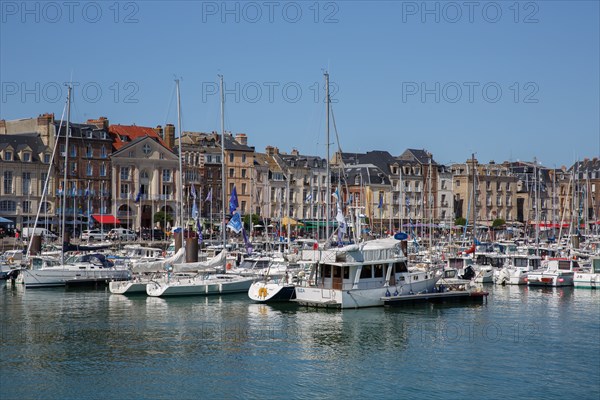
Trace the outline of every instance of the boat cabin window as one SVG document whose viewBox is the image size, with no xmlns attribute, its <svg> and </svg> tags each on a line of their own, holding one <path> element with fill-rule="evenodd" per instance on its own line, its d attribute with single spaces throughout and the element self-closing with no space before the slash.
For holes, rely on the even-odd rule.
<svg viewBox="0 0 600 400">
<path fill-rule="evenodd" d="M 593 259 L 592 262 L 592 272 L 595 273 L 600 273 L 600 259 Z"/>
<path fill-rule="evenodd" d="M 370 265 L 363 265 L 362 268 L 360 278 L 363 279 L 371 278 L 372 276 L 372 266 Z"/>
<path fill-rule="evenodd" d="M 374 276 L 375 278 L 379 278 L 383 277 L 383 266 L 382 264 L 378 264 L 374 266 Z"/>
<path fill-rule="evenodd" d="M 534 269 L 538 269 L 540 266 L 540 259 L 530 259 L 530 266 Z"/>
<path fill-rule="evenodd" d="M 323 277 L 328 278 L 332 277 L 331 276 L 331 266 L 329 265 L 323 265 L 323 270 L 322 268 L 323 273 Z"/>
<path fill-rule="evenodd" d="M 343 269 L 339 266 L 334 266 L 333 269 L 333 277 L 336 278 L 340 278 L 341 276 L 341 269 Z"/>
<path fill-rule="evenodd" d="M 517 267 L 527 267 L 527 263 L 528 259 L 524 258 L 515 258 L 514 261 L 514 266 Z"/>
<path fill-rule="evenodd" d="M 459 259 L 454 258 L 450 258 L 448 263 L 450 268 L 459 269 L 463 267 L 463 259 L 457 258 Z M 405 271 L 399 271 L 402 272 L 407 272 Z"/>
<path fill-rule="evenodd" d="M 349 279 L 349 268 L 342 268 L 343 274 L 343 279 Z"/>
<path fill-rule="evenodd" d="M 559 262 L 558 269 L 563 270 L 570 270 L 570 261 L 568 260 L 560 260 Z M 574 265 L 575 267 L 575 263 L 574 261 Z"/>
<path fill-rule="evenodd" d="M 408 270 L 405 262 L 397 262 L 395 263 L 394 264 L 394 272 L 397 273 L 408 272 Z"/>
</svg>

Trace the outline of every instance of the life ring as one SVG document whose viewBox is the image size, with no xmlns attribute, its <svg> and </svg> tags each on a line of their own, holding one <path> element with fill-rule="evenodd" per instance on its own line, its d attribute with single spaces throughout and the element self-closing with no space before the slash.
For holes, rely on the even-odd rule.
<svg viewBox="0 0 600 400">
<path fill-rule="evenodd" d="M 226 269 L 229 270 L 232 268 L 232 264 L 231 263 L 227 263 L 226 265 Z"/>
<path fill-rule="evenodd" d="M 261 298 L 266 298 L 268 294 L 267 288 L 265 287 L 260 287 L 258 291 L 258 296 Z"/>
<path fill-rule="evenodd" d="M 14 260 L 14 259 L 13 257 L 9 257 L 7 260 L 8 265 L 9 264 L 13 264 Z"/>
</svg>

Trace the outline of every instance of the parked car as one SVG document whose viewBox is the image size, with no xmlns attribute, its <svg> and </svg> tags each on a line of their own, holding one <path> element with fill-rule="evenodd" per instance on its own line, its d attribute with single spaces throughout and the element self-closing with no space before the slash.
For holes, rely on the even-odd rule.
<svg viewBox="0 0 600 400">
<path fill-rule="evenodd" d="M 111 230 L 108 234 L 107 238 L 111 240 L 122 240 L 120 241 L 136 240 L 138 235 L 134 232 L 128 229 L 122 228 L 116 228 Z"/>
<path fill-rule="evenodd" d="M 108 232 L 99 230 L 97 229 L 93 229 L 95 230 L 84 230 L 81 236 L 81 240 L 84 241 L 89 241 L 100 240 L 98 241 L 106 240 L 108 236 Z"/>
<path fill-rule="evenodd" d="M 22 238 L 24 239 L 28 239 L 32 236 L 36 235 L 41 236 L 45 240 L 55 240 L 59 237 L 57 235 L 47 229 L 43 228 L 36 228 L 24 227 L 22 233 Z"/>
<path fill-rule="evenodd" d="M 147 229 L 141 231 L 141 238 L 144 240 L 156 240 L 161 241 L 165 239 L 165 235 L 163 231 L 159 229 L 153 229 L 155 230 Z"/>
</svg>

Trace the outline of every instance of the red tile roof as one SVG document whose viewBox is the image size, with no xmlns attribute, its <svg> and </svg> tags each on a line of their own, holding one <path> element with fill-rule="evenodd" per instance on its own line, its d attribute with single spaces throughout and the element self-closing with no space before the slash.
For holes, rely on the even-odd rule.
<svg viewBox="0 0 600 400">
<path fill-rule="evenodd" d="M 153 128 L 131 125 L 133 126 L 115 125 L 109 125 L 109 133 L 113 139 L 113 145 L 115 150 L 119 150 L 127 144 L 141 137 L 148 136 L 156 139 L 160 143 L 167 148 L 169 148 L 160 136 L 156 132 Z M 126 142 L 121 139 L 122 135 L 128 138 Z"/>
</svg>

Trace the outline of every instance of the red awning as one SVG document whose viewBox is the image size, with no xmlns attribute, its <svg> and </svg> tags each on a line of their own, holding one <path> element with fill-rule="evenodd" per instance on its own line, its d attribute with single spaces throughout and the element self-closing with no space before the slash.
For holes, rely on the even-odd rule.
<svg viewBox="0 0 600 400">
<path fill-rule="evenodd" d="M 93 219 L 100 223 L 101 224 L 107 224 L 112 225 L 121 224 L 121 222 L 119 219 L 112 215 L 92 215 Z"/>
</svg>

